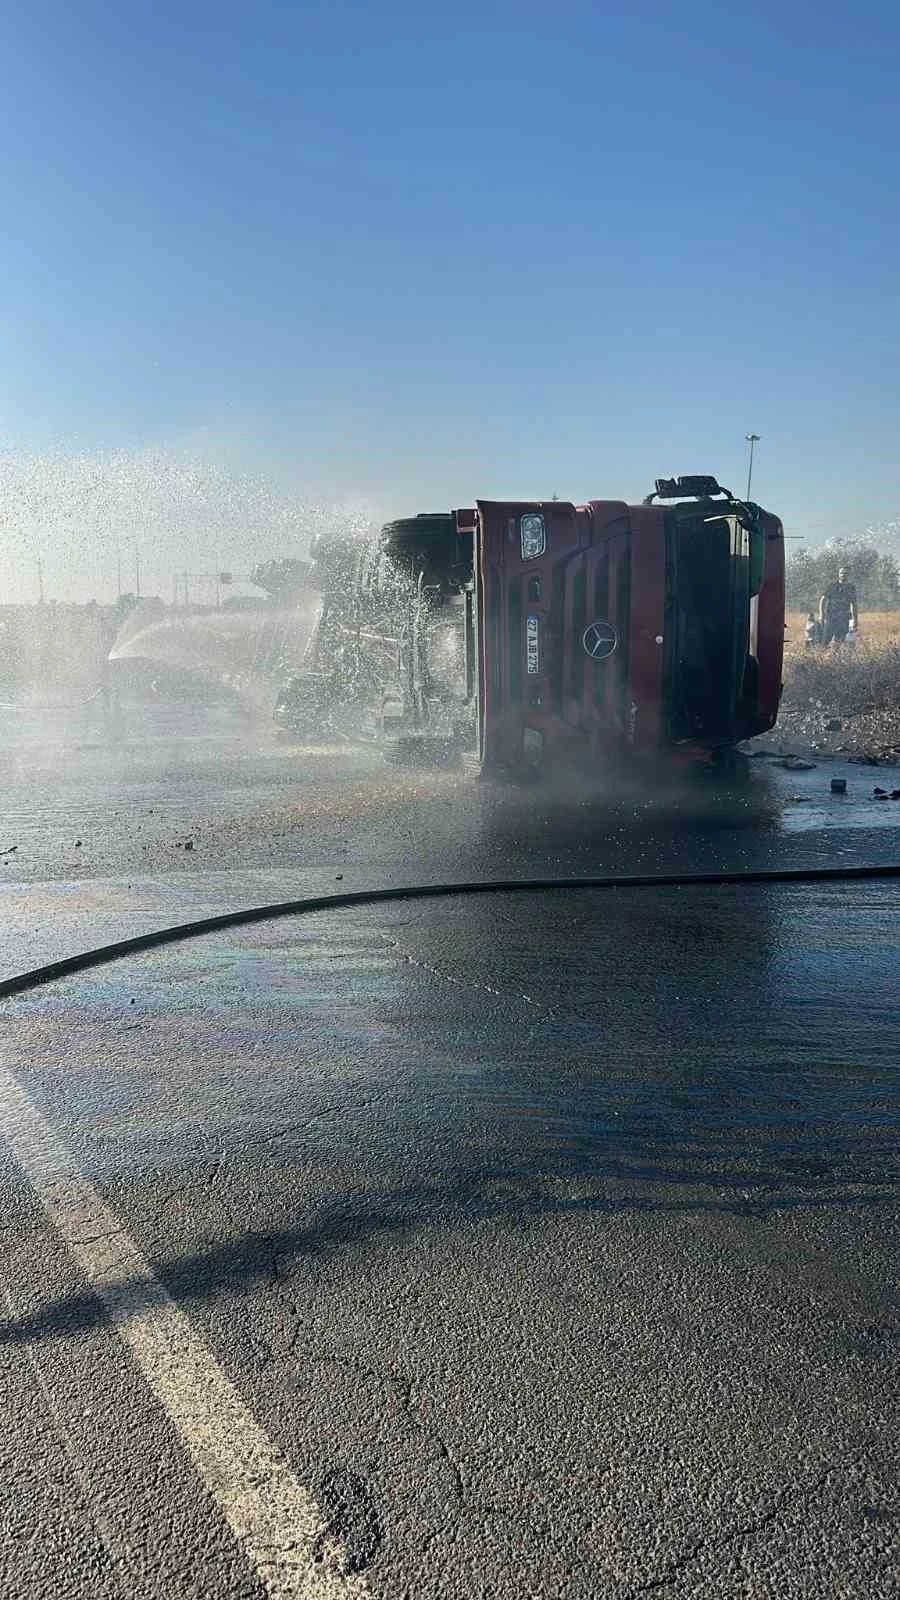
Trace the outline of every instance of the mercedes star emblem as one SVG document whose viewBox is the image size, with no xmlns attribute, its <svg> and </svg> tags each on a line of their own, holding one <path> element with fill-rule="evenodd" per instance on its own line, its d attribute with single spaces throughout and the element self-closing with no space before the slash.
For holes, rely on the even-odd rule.
<svg viewBox="0 0 900 1600">
<path fill-rule="evenodd" d="M 602 661 L 611 655 L 616 649 L 618 640 L 616 629 L 608 621 L 593 621 L 587 626 L 582 636 L 582 643 L 585 651 L 594 661 Z"/>
</svg>

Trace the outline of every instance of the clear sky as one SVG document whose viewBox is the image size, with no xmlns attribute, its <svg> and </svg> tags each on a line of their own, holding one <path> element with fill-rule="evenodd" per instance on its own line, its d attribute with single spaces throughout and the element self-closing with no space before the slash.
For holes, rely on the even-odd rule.
<svg viewBox="0 0 900 1600">
<path fill-rule="evenodd" d="M 0 410 L 0 580 L 9 594 L 24 583 L 38 548 L 56 590 L 108 592 L 114 543 L 139 541 L 160 589 L 174 566 L 217 559 L 240 569 L 274 542 L 302 541 L 305 511 L 337 503 L 395 514 L 468 502 L 475 496 L 639 497 L 660 473 L 709 470 L 742 484 L 748 429 L 761 434 L 754 488 L 794 532 L 816 541 L 898 515 L 898 12 L 887 4 L 761 4 L 733 9 L 699 0 L 607 10 L 600 5 L 348 3 L 36 3 L 6 10 L 0 168 L 4 225 Z M 148 488 L 156 464 L 182 496 L 170 521 Z M 195 519 L 185 460 L 218 488 Z M 130 471 L 139 486 L 134 517 L 121 487 Z"/>
</svg>

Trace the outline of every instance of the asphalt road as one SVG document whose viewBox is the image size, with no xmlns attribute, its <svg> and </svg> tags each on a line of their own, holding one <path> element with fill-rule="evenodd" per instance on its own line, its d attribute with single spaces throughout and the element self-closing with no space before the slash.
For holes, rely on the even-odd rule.
<svg viewBox="0 0 900 1600">
<path fill-rule="evenodd" d="M 889 1597 L 900 1591 L 898 1204 L 897 889 L 890 884 L 528 895 L 414 903 L 260 925 L 120 962 L 6 1004 L 0 1095 L 3 1289 L 0 1593 L 18 1596 L 608 1596 Z M 218 725 L 124 751 L 20 749 L 8 758 L 14 851 L 3 885 L 3 970 L 203 911 L 343 886 L 489 875 L 898 859 L 893 804 L 871 799 L 879 772 L 829 766 L 792 774 L 758 760 L 740 785 L 649 782 L 600 794 L 513 794 L 454 775 L 390 772 L 365 750 L 260 749 L 244 731 Z M 829 796 L 834 772 L 847 773 L 848 797 Z"/>
</svg>

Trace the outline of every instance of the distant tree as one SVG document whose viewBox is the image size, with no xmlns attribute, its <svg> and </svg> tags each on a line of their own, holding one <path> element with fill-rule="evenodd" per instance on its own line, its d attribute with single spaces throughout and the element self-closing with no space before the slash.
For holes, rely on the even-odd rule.
<svg viewBox="0 0 900 1600">
<path fill-rule="evenodd" d="M 878 558 L 873 579 L 876 594 L 880 596 L 882 609 L 894 609 L 900 606 L 900 568 L 895 557 L 887 553 L 881 553 Z"/>
<path fill-rule="evenodd" d="M 811 551 L 801 548 L 791 554 L 786 567 L 786 596 L 789 609 L 814 610 L 822 593 L 836 577 L 839 569 L 845 567 L 856 587 L 860 606 L 872 610 L 888 610 L 900 607 L 900 572 L 895 558 L 861 541 L 837 540 L 819 550 Z"/>
<path fill-rule="evenodd" d="M 263 590 L 275 601 L 286 602 L 294 600 L 307 586 L 310 573 L 310 565 L 306 562 L 293 558 L 281 558 L 258 564 L 251 574 L 250 582 Z"/>
<path fill-rule="evenodd" d="M 789 609 L 800 610 L 814 609 L 820 592 L 817 554 L 801 548 L 791 553 L 786 565 L 785 579 L 786 589 L 786 602 Z"/>
<path fill-rule="evenodd" d="M 160 618 L 165 614 L 166 608 L 165 604 L 159 596 L 138 596 L 129 591 L 120 595 L 113 610 L 118 622 L 121 623 L 135 611 L 140 610 L 142 626 L 154 618 Z"/>
</svg>

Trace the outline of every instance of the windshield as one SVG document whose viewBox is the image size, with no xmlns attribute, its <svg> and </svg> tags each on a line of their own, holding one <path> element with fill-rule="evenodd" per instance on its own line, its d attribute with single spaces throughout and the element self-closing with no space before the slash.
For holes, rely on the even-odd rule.
<svg viewBox="0 0 900 1600">
<path fill-rule="evenodd" d="M 617 1596 L 873 1596 L 896 1591 L 897 1212 L 896 925 L 900 811 L 900 513 L 892 358 L 896 22 L 891 14 L 763 8 L 734 20 L 699 3 L 614 17 L 577 3 L 564 10 L 274 5 L 39 8 L 10 19 L 2 150 L 5 220 L 0 476 L 0 1153 L 8 1536 L 0 1528 L 0 1590 L 13 1596 Z"/>
</svg>

